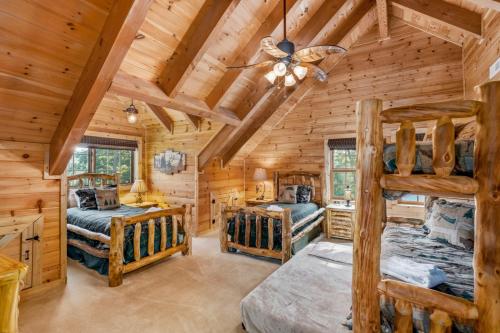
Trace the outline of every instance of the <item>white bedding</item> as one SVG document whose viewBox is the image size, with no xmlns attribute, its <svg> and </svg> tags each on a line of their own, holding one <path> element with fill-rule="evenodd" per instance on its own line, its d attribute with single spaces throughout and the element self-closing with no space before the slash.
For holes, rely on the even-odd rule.
<svg viewBox="0 0 500 333">
<path fill-rule="evenodd" d="M 241 303 L 242 321 L 249 333 L 291 333 L 350 332 L 347 328 L 341 325 L 350 311 L 351 301 L 351 284 L 352 266 L 325 260 L 309 254 L 316 244 L 310 244 L 289 261 L 278 269 L 244 298 Z M 322 247 L 327 247 L 332 243 L 322 242 Z"/>
</svg>

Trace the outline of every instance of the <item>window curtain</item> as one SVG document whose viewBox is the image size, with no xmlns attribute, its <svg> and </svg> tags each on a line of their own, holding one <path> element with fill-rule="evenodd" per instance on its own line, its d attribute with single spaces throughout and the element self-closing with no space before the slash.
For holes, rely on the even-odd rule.
<svg viewBox="0 0 500 333">
<path fill-rule="evenodd" d="M 329 139 L 328 142 L 328 146 L 330 150 L 356 150 L 356 138 L 342 138 L 340 139 Z"/>
<path fill-rule="evenodd" d="M 131 140 L 108 138 L 89 136 L 84 136 L 79 146 L 81 147 L 94 148 L 107 148 L 112 149 L 131 150 L 135 150 L 139 147 L 137 141 Z"/>
</svg>

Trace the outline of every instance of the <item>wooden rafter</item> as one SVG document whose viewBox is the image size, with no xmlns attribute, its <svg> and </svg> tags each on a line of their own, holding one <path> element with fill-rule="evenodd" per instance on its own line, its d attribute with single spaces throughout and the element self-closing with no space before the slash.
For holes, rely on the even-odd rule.
<svg viewBox="0 0 500 333">
<path fill-rule="evenodd" d="M 227 128 L 222 128 L 203 149 L 200 153 L 198 159 L 200 169 L 204 167 L 211 159 L 227 150 L 232 142 L 241 142 L 243 133 L 256 130 L 255 125 L 258 119 L 262 119 L 263 115 L 260 114 L 264 109 L 269 111 L 268 99 L 274 100 L 275 99 L 280 100 L 281 96 L 280 92 L 275 92 L 276 88 L 269 85 L 265 78 L 261 77 L 252 93 L 242 100 L 241 104 L 236 108 L 239 117 L 243 119 L 242 123 L 232 131 Z M 294 36 L 290 36 L 296 45 L 307 46 L 309 43 L 320 44 L 330 40 L 336 40 L 336 38 L 328 39 L 332 34 L 331 30 L 335 31 L 338 27 L 334 24 L 328 24 L 336 16 L 341 17 L 345 16 L 354 5 L 355 1 L 350 0 L 346 2 L 345 1 L 326 1 L 308 21 L 302 29 Z M 325 29 L 326 26 L 330 29 L 330 35 Z M 226 140 L 222 140 L 223 135 Z"/>
<path fill-rule="evenodd" d="M 468 10 L 462 7 L 451 4 L 442 0 L 391 0 L 392 5 L 415 14 L 425 16 L 448 26 L 454 29 L 457 29 L 466 34 L 481 38 L 481 15 L 477 13 Z"/>
<path fill-rule="evenodd" d="M 50 146 L 50 165 L 49 170 L 50 174 L 62 174 L 66 168 L 68 162 L 72 155 L 74 147 L 79 143 L 91 121 L 111 82 L 145 18 L 152 0 L 124 0 L 115 2 L 111 10 L 73 93 L 60 122 L 52 138 Z"/>
<path fill-rule="evenodd" d="M 216 43 L 219 35 L 224 25 L 241 0 L 206 0 L 186 33 L 171 57 L 168 60 L 165 68 L 158 82 L 163 91 L 169 96 L 175 98 L 179 93 L 184 84 L 211 45 Z M 185 114 L 185 118 L 197 131 L 201 122 L 201 117 L 190 114 Z"/>
<path fill-rule="evenodd" d="M 498 0 L 468 0 L 471 2 L 483 8 L 488 9 L 492 9 L 500 12 L 500 1 Z"/>
<path fill-rule="evenodd" d="M 271 35 L 277 31 L 281 31 L 280 26 L 283 20 L 283 10 L 281 6 L 277 5 L 279 2 L 278 0 L 275 7 L 267 17 L 264 22 L 235 59 L 229 59 L 228 63 L 240 65 L 258 62 L 261 54 L 260 52 L 260 42 L 263 37 Z M 231 70 L 227 70 L 217 84 L 206 98 L 206 102 L 210 108 L 217 108 L 220 104 L 224 97 L 229 91 L 231 86 L 236 82 L 242 73 L 241 71 Z M 289 0 L 287 3 L 287 11 L 288 13 L 298 0 Z"/>
<path fill-rule="evenodd" d="M 378 22 L 380 38 L 383 39 L 389 38 L 389 24 L 388 9 L 388 5 L 387 0 L 376 0 L 377 4 Z"/>
<path fill-rule="evenodd" d="M 147 108 L 152 112 L 168 132 L 173 133 L 174 123 L 172 119 L 170 117 L 166 112 L 163 107 L 158 106 L 150 104 L 146 104 Z"/>
<path fill-rule="evenodd" d="M 228 110 L 221 108 L 216 112 L 199 103 L 199 100 L 189 96 L 180 94 L 174 99 L 169 97 L 159 86 L 152 82 L 123 73 L 118 73 L 113 80 L 108 92 L 112 94 L 136 99 L 147 103 L 172 109 L 181 112 L 195 116 L 206 118 L 233 126 L 239 125 L 241 121 L 235 114 Z"/>
<path fill-rule="evenodd" d="M 249 125 L 234 138 L 225 148 L 222 153 L 222 161 L 224 165 L 227 165 L 243 146 L 264 127 L 269 129 L 269 125 L 264 126 L 269 119 L 278 111 L 279 118 L 281 119 L 298 105 L 303 99 L 316 85 L 321 83 L 315 79 L 310 77 L 304 80 L 301 84 L 296 86 L 294 91 L 288 94 L 285 100 L 278 96 L 275 96 L 273 101 L 270 101 L 267 107 L 262 109 L 252 120 Z M 357 41 L 359 37 L 367 32 L 375 23 L 377 19 L 376 8 L 372 6 L 372 1 L 363 1 L 356 7 L 352 7 L 344 6 L 333 19 L 338 20 L 337 28 L 327 36 L 325 42 L 337 44 L 348 49 Z M 322 61 L 321 66 L 326 72 L 330 72 L 343 57 L 340 53 L 329 57 Z M 349 10 L 349 15 L 345 15 L 345 10 Z"/>
</svg>

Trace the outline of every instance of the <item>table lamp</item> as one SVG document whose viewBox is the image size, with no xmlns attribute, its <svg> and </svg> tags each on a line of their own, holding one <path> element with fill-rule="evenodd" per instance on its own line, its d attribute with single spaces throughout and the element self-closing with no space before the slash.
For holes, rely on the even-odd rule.
<svg viewBox="0 0 500 333">
<path fill-rule="evenodd" d="M 352 192 L 349 186 L 348 185 L 345 189 L 344 194 L 344 198 L 346 201 L 346 206 L 349 207 L 350 207 L 350 202 L 352 199 Z"/>
<path fill-rule="evenodd" d="M 263 168 L 256 168 L 253 175 L 253 180 L 257 182 L 262 182 L 256 184 L 256 199 L 259 200 L 263 200 L 265 195 L 265 181 L 268 179 L 266 170 Z M 262 195 L 258 195 L 260 187 L 261 183 L 263 187 Z"/>
<path fill-rule="evenodd" d="M 139 204 L 143 202 L 142 195 L 142 194 L 147 192 L 147 187 L 145 183 L 142 179 L 139 179 L 135 180 L 131 188 L 130 192 L 133 193 L 137 193 L 136 202 L 137 203 Z"/>
</svg>

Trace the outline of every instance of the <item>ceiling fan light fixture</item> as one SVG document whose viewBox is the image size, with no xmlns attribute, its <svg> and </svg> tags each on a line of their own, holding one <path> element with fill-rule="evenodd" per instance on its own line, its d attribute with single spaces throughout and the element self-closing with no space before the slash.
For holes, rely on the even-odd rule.
<svg viewBox="0 0 500 333">
<path fill-rule="evenodd" d="M 293 70 L 294 73 L 299 80 L 303 80 L 307 74 L 309 68 L 301 66 L 298 65 L 294 67 Z"/>
<path fill-rule="evenodd" d="M 296 81 L 293 75 L 294 74 L 289 74 L 285 76 L 285 80 L 284 85 L 288 87 L 292 86 L 296 84 Z"/>
<path fill-rule="evenodd" d="M 272 84 L 274 84 L 275 81 L 277 77 L 277 76 L 273 69 L 272 71 L 271 71 L 266 74 L 265 73 L 265 78 Z"/>
<path fill-rule="evenodd" d="M 285 76 L 287 71 L 287 67 L 286 64 L 280 61 L 275 64 L 273 68 L 273 72 L 277 75 L 275 76 Z"/>
</svg>

